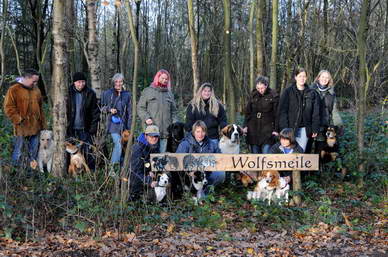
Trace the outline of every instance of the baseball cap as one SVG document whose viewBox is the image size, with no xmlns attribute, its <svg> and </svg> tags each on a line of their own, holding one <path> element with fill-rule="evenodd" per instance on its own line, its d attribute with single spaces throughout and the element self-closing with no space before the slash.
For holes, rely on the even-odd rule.
<svg viewBox="0 0 388 257">
<path fill-rule="evenodd" d="M 159 128 L 157 126 L 153 125 L 148 125 L 150 126 L 147 126 L 144 133 L 147 135 L 152 136 L 160 136 Z"/>
</svg>

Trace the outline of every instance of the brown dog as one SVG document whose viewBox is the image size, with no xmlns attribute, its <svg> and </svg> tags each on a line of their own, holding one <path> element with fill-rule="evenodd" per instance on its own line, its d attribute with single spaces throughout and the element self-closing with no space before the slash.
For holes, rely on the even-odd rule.
<svg viewBox="0 0 388 257">
<path fill-rule="evenodd" d="M 89 167 L 88 166 L 84 157 L 80 150 L 82 143 L 79 145 L 72 144 L 69 142 L 65 142 L 66 150 L 70 155 L 70 163 L 68 169 L 68 173 L 74 177 L 75 176 L 85 171 L 89 173 L 91 172 Z"/>
<path fill-rule="evenodd" d="M 332 161 L 335 161 L 338 155 L 338 146 L 337 141 L 335 128 L 333 127 L 329 127 L 327 128 L 326 137 L 326 144 L 320 152 L 320 157 L 321 159 L 324 163 Z"/>
<path fill-rule="evenodd" d="M 130 130 L 123 130 L 121 134 L 121 140 L 122 148 L 125 152 L 126 147 L 130 137 Z"/>
</svg>

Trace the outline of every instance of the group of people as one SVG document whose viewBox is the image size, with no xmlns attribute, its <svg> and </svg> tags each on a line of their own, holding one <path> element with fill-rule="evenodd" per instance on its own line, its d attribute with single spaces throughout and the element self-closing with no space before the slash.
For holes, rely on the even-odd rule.
<svg viewBox="0 0 388 257">
<path fill-rule="evenodd" d="M 294 74 L 295 81 L 279 95 L 274 89 L 269 88 L 269 79 L 261 75 L 256 79 L 255 88 L 251 93 L 244 112 L 245 118 L 243 127 L 251 153 L 274 153 L 311 152 L 314 140 L 318 144 L 325 141 L 325 130 L 332 125 L 340 126 L 342 122 L 336 107 L 336 98 L 333 88 L 333 80 L 329 71 L 321 70 L 311 86 L 307 85 L 307 72 L 300 67 Z M 68 118 L 67 135 L 87 143 L 83 153 L 87 156 L 91 156 L 90 148 L 86 146 L 92 144 L 92 137 L 96 134 L 101 112 L 106 113 L 106 128 L 113 141 L 111 164 L 120 164 L 122 157 L 121 135 L 124 130 L 131 130 L 132 104 L 132 95 L 123 88 L 124 76 L 118 72 L 112 78 L 112 87 L 102 93 L 101 101 L 98 102 L 95 92 L 87 86 L 87 79 L 84 73 L 77 72 L 73 76 L 72 83 L 68 88 L 67 111 Z M 150 170 L 149 159 L 150 153 L 161 153 L 166 151 L 169 125 L 178 121 L 176 104 L 171 88 L 171 75 L 165 70 L 158 70 L 150 86 L 142 91 L 137 107 L 137 113 L 145 129 L 133 145 L 131 161 L 131 183 L 132 193 L 139 194 L 143 186 L 151 183 L 154 176 Z M 4 102 L 5 113 L 13 123 L 15 139 L 12 161 L 15 165 L 19 164 L 23 143 L 27 139 L 30 160 L 36 160 L 39 140 L 39 131 L 47 127 L 42 106 L 43 100 L 37 85 L 39 73 L 32 69 L 27 69 L 21 78 L 8 89 Z M 186 136 L 180 143 L 176 153 L 219 153 L 219 131 L 227 125 L 226 111 L 223 104 L 216 98 L 213 86 L 209 83 L 204 83 L 199 88 L 187 107 L 185 124 Z M 222 183 L 225 178 L 225 172 L 212 172 L 206 175 L 210 186 Z M 93 166 L 93 158 L 90 157 L 88 162 Z M 280 142 L 276 143 L 276 137 L 280 137 Z"/>
</svg>

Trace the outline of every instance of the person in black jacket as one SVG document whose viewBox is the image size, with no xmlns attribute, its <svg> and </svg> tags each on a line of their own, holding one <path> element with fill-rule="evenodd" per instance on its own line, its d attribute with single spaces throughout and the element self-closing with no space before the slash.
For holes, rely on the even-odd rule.
<svg viewBox="0 0 388 257">
<path fill-rule="evenodd" d="M 81 141 L 85 143 L 82 149 L 87 160 L 88 164 L 91 169 L 94 169 L 94 158 L 91 153 L 89 147 L 92 143 L 92 136 L 96 134 L 99 120 L 100 118 L 100 111 L 97 103 L 97 99 L 94 90 L 86 86 L 86 76 L 81 72 L 76 72 L 73 76 L 73 82 L 68 89 L 69 95 L 67 102 L 67 113 L 68 117 L 67 132 L 67 136 Z"/>
<path fill-rule="evenodd" d="M 318 135 L 315 139 L 315 146 L 314 153 L 318 153 L 326 144 L 326 132 L 328 127 L 333 126 L 337 127 L 341 132 L 343 123 L 341 117 L 337 108 L 336 97 L 334 90 L 334 85 L 332 77 L 329 71 L 325 70 L 321 70 L 310 87 L 312 89 L 316 91 L 319 96 L 320 114 L 320 126 Z M 306 152 L 311 152 L 313 143 L 313 140 L 310 139 L 307 147 Z"/>
<path fill-rule="evenodd" d="M 279 106 L 279 129 L 281 130 L 285 128 L 292 128 L 295 132 L 296 140 L 301 147 L 305 151 L 308 140 L 311 137 L 316 137 L 319 130 L 320 119 L 319 110 L 319 103 L 318 99 L 319 97 L 315 91 L 309 88 L 306 83 L 307 77 L 306 71 L 302 68 L 298 68 L 294 74 L 295 82 L 285 89 L 281 96 Z"/>
<path fill-rule="evenodd" d="M 130 167 L 130 200 L 136 200 L 140 198 L 144 191 L 144 186 L 156 186 L 152 183 L 152 179 L 154 175 L 151 171 L 150 154 L 155 153 L 159 153 L 159 139 L 160 135 L 159 128 L 154 125 L 150 125 L 146 127 L 145 132 L 141 134 L 138 138 L 136 143 L 132 147 L 132 154 L 130 162 L 131 166 Z"/>
<path fill-rule="evenodd" d="M 198 120 L 202 120 L 206 124 L 207 128 L 207 134 L 210 140 L 214 143 L 218 145 L 219 135 L 219 130 L 223 128 L 227 125 L 227 121 L 226 114 L 223 104 L 215 97 L 213 88 L 210 83 L 203 83 L 197 91 L 194 97 L 187 108 L 186 113 L 185 131 L 191 132 L 193 124 Z"/>
<path fill-rule="evenodd" d="M 244 133 L 247 133 L 247 141 L 251 149 L 251 153 L 261 153 L 265 154 L 269 153 L 270 148 L 273 143 L 273 136 L 278 136 L 277 127 L 277 113 L 279 100 L 279 96 L 276 91 L 268 87 L 269 83 L 267 77 L 259 76 L 256 80 L 256 87 L 252 92 L 249 100 L 246 106 L 245 110 Z"/>
</svg>

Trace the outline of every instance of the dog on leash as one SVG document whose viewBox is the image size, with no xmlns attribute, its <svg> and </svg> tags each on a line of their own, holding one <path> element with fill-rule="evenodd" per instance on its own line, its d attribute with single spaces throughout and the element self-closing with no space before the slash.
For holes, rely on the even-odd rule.
<svg viewBox="0 0 388 257">
<path fill-rule="evenodd" d="M 44 173 L 46 167 L 47 172 L 51 173 L 52 167 L 52 161 L 54 149 L 53 134 L 54 133 L 50 130 L 42 130 L 40 133 L 40 139 L 38 156 L 38 160 L 39 170 Z"/>
<path fill-rule="evenodd" d="M 80 150 L 82 145 L 82 143 L 76 145 L 69 142 L 65 142 L 66 151 L 70 154 L 70 163 L 68 168 L 68 172 L 71 176 L 75 177 L 75 176 L 84 172 L 91 173 L 90 169 L 87 164 L 84 156 Z"/>
<path fill-rule="evenodd" d="M 170 182 L 169 175 L 165 172 L 158 172 L 156 175 L 154 183 L 155 182 L 156 182 L 154 188 L 150 188 L 150 191 L 149 191 L 151 195 L 149 195 L 150 200 L 155 202 L 159 203 L 164 200 L 168 193 L 168 187 L 170 186 Z"/>
<path fill-rule="evenodd" d="M 321 159 L 323 163 L 332 162 L 330 161 L 335 161 L 338 155 L 338 151 L 339 149 L 336 136 L 337 135 L 336 130 L 334 127 L 329 127 L 327 128 L 326 137 L 326 143 L 323 147 L 323 148 L 319 150 L 320 156 Z"/>
</svg>

